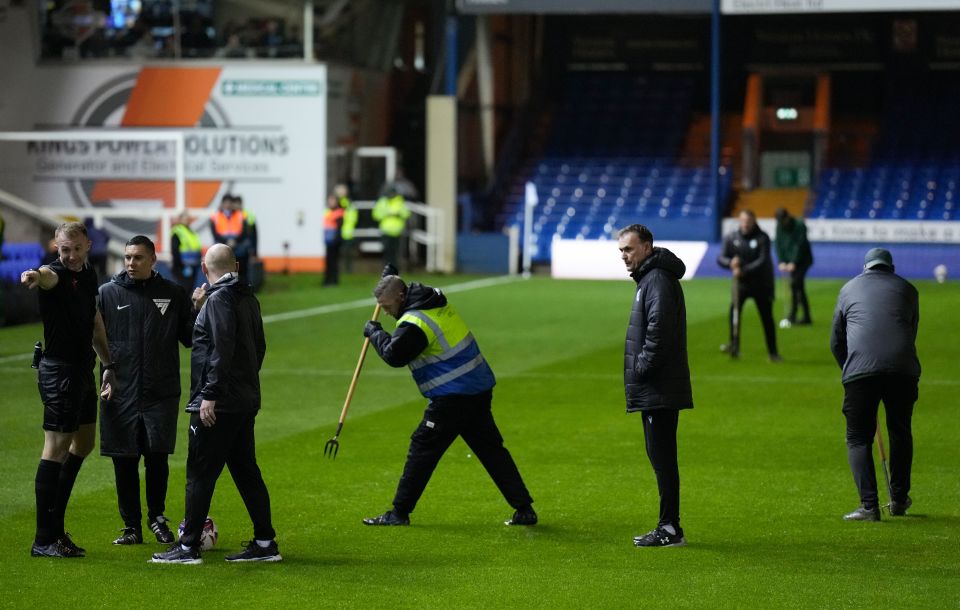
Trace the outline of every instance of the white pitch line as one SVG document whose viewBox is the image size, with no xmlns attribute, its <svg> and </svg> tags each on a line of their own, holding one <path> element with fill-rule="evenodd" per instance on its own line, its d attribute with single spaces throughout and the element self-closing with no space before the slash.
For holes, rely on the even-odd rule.
<svg viewBox="0 0 960 610">
<path fill-rule="evenodd" d="M 377 302 L 372 298 L 366 298 L 352 301 L 287 312 L 280 313 L 263 316 L 263 322 L 266 324 L 270 323 L 304 318 L 373 306 Z M 497 277 L 474 280 L 453 285 L 441 289 L 446 293 L 455 293 L 502 284 L 518 280 L 519 276 L 497 276 Z"/>
</svg>

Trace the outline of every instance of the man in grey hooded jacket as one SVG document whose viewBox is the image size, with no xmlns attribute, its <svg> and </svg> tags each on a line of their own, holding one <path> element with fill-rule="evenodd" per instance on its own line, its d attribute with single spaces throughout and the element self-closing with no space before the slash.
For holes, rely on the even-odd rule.
<svg viewBox="0 0 960 610">
<path fill-rule="evenodd" d="M 874 248 L 867 252 L 862 273 L 844 285 L 840 292 L 834 314 L 830 347 L 841 370 L 845 394 L 843 408 L 847 424 L 846 438 L 849 463 L 862 501 L 859 508 L 843 517 L 847 520 L 880 521 L 880 510 L 872 448 L 880 400 L 884 402 L 890 446 L 891 488 L 890 514 L 903 515 L 912 503 L 909 493 L 913 450 L 911 423 L 914 404 L 918 396 L 918 384 L 921 371 L 915 345 L 919 319 L 918 292 L 909 282 L 895 274 L 892 256 L 886 249 Z"/>
</svg>

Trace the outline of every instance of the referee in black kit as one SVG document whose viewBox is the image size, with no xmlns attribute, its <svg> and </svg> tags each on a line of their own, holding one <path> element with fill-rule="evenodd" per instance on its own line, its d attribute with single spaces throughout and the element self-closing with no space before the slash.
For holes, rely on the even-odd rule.
<svg viewBox="0 0 960 610">
<path fill-rule="evenodd" d="M 109 399 L 116 387 L 104 326 L 96 304 L 98 286 L 97 275 L 86 259 L 92 246 L 83 223 L 72 222 L 59 225 L 54 234 L 59 256 L 51 264 L 21 273 L 21 283 L 30 289 L 39 288 L 38 297 L 46 348 L 38 367 L 38 386 L 43 407 L 44 447 L 35 478 L 37 525 L 31 552 L 33 556 L 72 558 L 85 556 L 85 551 L 74 543 L 64 529 L 66 507 L 81 465 L 94 446 L 97 409 L 96 385 L 93 377 L 94 349 L 102 364 L 101 397 Z"/>
</svg>

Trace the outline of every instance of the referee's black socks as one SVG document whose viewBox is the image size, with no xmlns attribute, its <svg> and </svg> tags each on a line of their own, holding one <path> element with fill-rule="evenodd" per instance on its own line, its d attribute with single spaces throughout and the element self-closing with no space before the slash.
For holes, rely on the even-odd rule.
<svg viewBox="0 0 960 610">
<path fill-rule="evenodd" d="M 36 544 L 45 546 L 55 541 L 61 535 L 57 528 L 55 514 L 55 506 L 62 468 L 59 462 L 41 459 L 38 466 L 35 481 L 36 507 L 36 515 L 37 523 L 35 539 Z"/>
<path fill-rule="evenodd" d="M 83 463 L 84 458 L 68 452 L 68 455 L 60 470 L 54 505 L 54 521 L 53 525 L 57 528 L 56 537 L 59 538 L 64 532 L 64 524 L 66 508 L 70 498 L 79 471 Z"/>
</svg>

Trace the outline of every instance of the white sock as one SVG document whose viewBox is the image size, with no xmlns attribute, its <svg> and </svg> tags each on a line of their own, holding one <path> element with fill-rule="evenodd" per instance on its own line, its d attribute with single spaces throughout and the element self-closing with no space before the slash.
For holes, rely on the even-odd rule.
<svg viewBox="0 0 960 610">
<path fill-rule="evenodd" d="M 662 529 L 667 532 L 671 535 L 676 535 L 676 530 L 672 525 L 668 524 L 666 525 L 661 526 L 661 530 Z"/>
<path fill-rule="evenodd" d="M 264 541 L 265 540 L 255 540 L 255 541 L 259 547 L 263 548 L 267 548 L 270 544 L 272 541 L 268 540 Z"/>
</svg>

